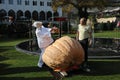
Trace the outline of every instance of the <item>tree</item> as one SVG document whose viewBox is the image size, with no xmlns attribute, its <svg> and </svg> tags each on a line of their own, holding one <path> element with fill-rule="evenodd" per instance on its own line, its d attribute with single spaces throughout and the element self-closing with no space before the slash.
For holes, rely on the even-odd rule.
<svg viewBox="0 0 120 80">
<path fill-rule="evenodd" d="M 57 10 L 58 7 L 62 7 L 62 10 L 68 12 L 73 8 L 73 7 L 77 9 L 78 11 L 79 18 L 86 17 L 84 18 L 88 18 L 88 14 L 87 9 L 90 8 L 97 7 L 99 9 L 103 9 L 104 7 L 105 6 L 106 6 L 109 0 L 52 0 L 52 6 L 53 10 Z"/>
</svg>

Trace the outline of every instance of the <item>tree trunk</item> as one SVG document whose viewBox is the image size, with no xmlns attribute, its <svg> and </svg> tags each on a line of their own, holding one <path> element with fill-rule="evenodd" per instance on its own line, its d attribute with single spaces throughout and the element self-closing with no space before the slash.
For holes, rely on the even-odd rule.
<svg viewBox="0 0 120 80">
<path fill-rule="evenodd" d="M 79 19 L 84 17 L 84 18 L 88 19 L 88 15 L 87 8 L 86 7 L 82 8 L 80 7 L 78 10 Z M 83 11 L 83 9 L 84 9 L 84 10 Z"/>
</svg>

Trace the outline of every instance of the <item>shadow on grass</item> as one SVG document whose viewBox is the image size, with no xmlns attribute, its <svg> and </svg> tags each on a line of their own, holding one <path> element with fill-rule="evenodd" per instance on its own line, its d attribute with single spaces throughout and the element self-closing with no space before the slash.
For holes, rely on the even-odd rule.
<svg viewBox="0 0 120 80">
<path fill-rule="evenodd" d="M 3 61 L 9 59 L 0 55 L 0 61 Z M 1 65 L 0 64 L 0 66 L 1 66 Z"/>
<path fill-rule="evenodd" d="M 94 62 L 90 62 L 91 70 L 92 68 L 91 74 L 94 75 L 109 75 L 120 74 L 120 61 L 92 61 Z"/>
<path fill-rule="evenodd" d="M 23 73 L 36 72 L 41 72 L 48 71 L 48 68 L 47 67 L 39 68 L 37 66 L 33 66 L 31 67 L 21 67 L 9 68 L 5 68 L 5 67 L 1 69 L 0 75 L 7 75 L 12 74 Z M 1 64 L 4 66 L 6 64 Z"/>
<path fill-rule="evenodd" d="M 0 80 L 53 80 L 53 78 L 51 77 L 39 77 L 35 78 L 37 77 L 33 78 L 29 78 L 19 77 L 0 77 Z"/>
<path fill-rule="evenodd" d="M 43 72 L 48 71 L 48 67 L 45 67 L 41 68 L 41 69 L 36 66 L 28 67 L 19 67 L 13 68 L 9 68 L 7 67 L 11 65 L 4 64 L 0 64 L 0 76 L 8 75 L 15 74 L 25 73 L 34 72 Z M 52 77 L 28 77 L 30 78 L 22 77 L 0 77 L 0 80 L 51 80 L 55 79 L 51 76 Z M 1 66 L 2 66 L 2 67 L 1 68 Z"/>
<path fill-rule="evenodd" d="M 9 66 L 11 65 L 8 64 L 0 63 L 0 75 L 2 72 L 1 71 L 8 67 Z"/>
<path fill-rule="evenodd" d="M 11 65 L 9 64 L 0 63 L 0 75 L 2 72 L 1 71 L 8 67 L 9 66 Z M 9 58 L 4 57 L 0 55 L 0 62 L 8 59 Z"/>
<path fill-rule="evenodd" d="M 71 77 L 76 75 L 80 75 L 95 76 L 100 76 L 111 75 L 120 74 L 120 60 L 116 61 L 115 61 L 109 60 L 111 61 L 90 61 L 89 63 L 91 70 L 91 72 L 87 73 L 88 72 L 84 72 L 80 69 L 75 71 L 76 70 L 68 72 L 68 74 L 69 76 L 67 77 Z M 7 67 L 10 65 L 4 64 L 0 64 L 0 74 L 1 76 L 4 75 L 23 73 L 36 72 L 41 72 L 48 71 L 50 70 L 46 67 L 45 67 L 41 69 L 36 66 L 20 67 L 11 68 Z M 30 78 L 22 77 L 0 77 L 0 80 L 53 80 L 53 77 L 34 77 Z"/>
<path fill-rule="evenodd" d="M 88 72 L 81 71 L 83 70 L 81 69 L 68 72 L 70 75 L 70 76 L 81 75 L 94 76 L 100 76 L 109 75 L 120 74 L 120 61 L 93 61 L 89 62 L 89 67 L 90 65 L 91 72 L 88 73 Z"/>
<path fill-rule="evenodd" d="M 0 46 L 0 53 L 4 52 L 13 48 L 13 46 Z"/>
<path fill-rule="evenodd" d="M 5 75 L 18 74 L 23 73 L 36 72 L 43 72 L 48 71 L 48 67 L 44 66 L 43 65 L 43 69 L 42 67 L 41 69 L 36 66 L 20 67 L 18 67 L 12 68 L 14 67 L 10 68 L 9 66 L 11 65 L 9 64 L 0 63 L 0 77 L 1 75 L 0 80 L 53 80 L 53 77 L 35 77 L 31 78 L 19 77 L 1 77 Z M 3 61 L 9 59 L 0 55 L 0 61 Z"/>
</svg>

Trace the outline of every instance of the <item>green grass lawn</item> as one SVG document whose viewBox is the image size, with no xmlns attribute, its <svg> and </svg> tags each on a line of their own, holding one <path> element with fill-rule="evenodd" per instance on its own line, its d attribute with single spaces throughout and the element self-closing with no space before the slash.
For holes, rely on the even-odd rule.
<svg viewBox="0 0 120 80">
<path fill-rule="evenodd" d="M 35 55 L 30 55 L 20 52 L 16 51 L 15 46 L 17 44 L 27 39 L 0 39 L 0 80 L 53 80 L 53 76 L 51 75 L 47 69 L 43 68 L 41 69 L 37 67 L 37 63 L 39 58 L 39 56 Z M 64 80 L 120 80 L 120 59 L 106 60 L 108 59 L 100 59 L 94 60 L 96 59 L 90 59 L 89 62 L 90 67 L 92 71 L 90 72 L 92 73 L 85 73 L 81 71 L 75 71 L 72 73 L 70 74 L 72 75 L 63 79 Z"/>
<path fill-rule="evenodd" d="M 94 34 L 96 38 L 97 37 L 101 37 L 114 38 L 120 38 L 120 31 L 102 31 L 104 32 L 99 32 Z"/>
<path fill-rule="evenodd" d="M 45 69 L 39 69 L 37 66 L 38 58 L 40 58 L 36 55 L 30 55 L 16 51 L 15 46 L 17 44 L 22 41 L 24 41 L 23 39 L 17 40 L 13 40 L 14 39 L 10 40 L 0 40 L 0 80 L 48 80 L 52 79 L 52 77 L 50 73 Z"/>
<path fill-rule="evenodd" d="M 120 31 L 103 31 L 101 32 L 97 32 L 93 33 L 94 37 L 98 37 L 109 38 L 120 38 Z M 67 35 L 73 37 L 77 36 L 75 35 L 77 34 L 62 34 L 62 36 Z"/>
</svg>

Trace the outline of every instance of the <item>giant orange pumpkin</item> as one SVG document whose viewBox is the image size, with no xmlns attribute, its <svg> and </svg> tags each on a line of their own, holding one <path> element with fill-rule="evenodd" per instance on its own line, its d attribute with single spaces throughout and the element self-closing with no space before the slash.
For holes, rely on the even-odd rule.
<svg viewBox="0 0 120 80">
<path fill-rule="evenodd" d="M 47 47 L 42 57 L 43 60 L 46 65 L 47 65 L 54 70 L 57 69 L 58 71 L 65 70 L 70 67 L 75 66 L 73 65 L 78 65 L 82 63 L 84 59 L 84 53 L 83 49 L 79 43 L 79 42 L 74 39 L 67 36 L 63 36 L 65 37 L 62 37 L 58 39 L 51 45 Z"/>
</svg>

